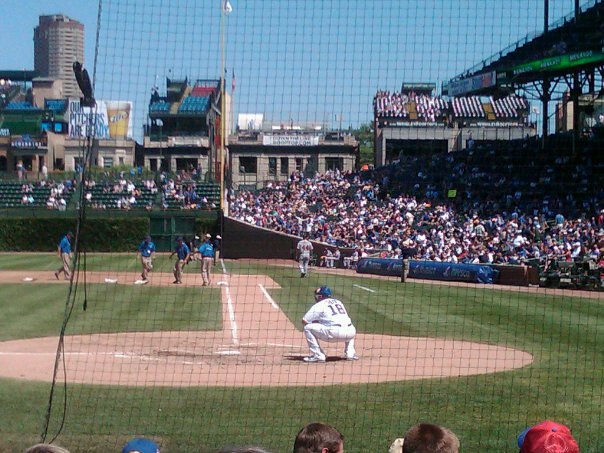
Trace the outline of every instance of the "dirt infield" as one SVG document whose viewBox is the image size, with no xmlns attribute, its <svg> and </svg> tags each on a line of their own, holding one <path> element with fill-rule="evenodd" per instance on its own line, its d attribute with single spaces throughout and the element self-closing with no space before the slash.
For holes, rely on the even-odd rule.
<svg viewBox="0 0 604 453">
<path fill-rule="evenodd" d="M 288 319 L 266 290 L 279 287 L 269 276 L 216 275 L 213 282 L 221 288 L 224 324 L 221 332 L 199 332 L 185 331 L 79 335 L 65 337 L 64 357 L 66 374 L 59 377 L 73 383 L 145 386 L 306 386 L 381 382 L 472 375 L 497 372 L 522 367 L 532 362 L 532 356 L 525 352 L 503 347 L 460 341 L 449 341 L 430 338 L 414 338 L 369 334 L 358 334 L 356 348 L 362 358 L 358 361 L 343 360 L 343 343 L 323 344 L 328 356 L 327 363 L 307 364 L 301 360 L 308 352 L 304 336 Z M 50 381 L 52 377 L 58 340 L 55 336 L 35 339 L 0 342 L 0 376 L 30 380 Z M 52 272 L 12 271 L 0 273 L 0 282 L 18 282 L 28 284 L 58 282 Z M 131 284 L 139 277 L 136 273 L 110 273 L 88 272 L 85 279 L 90 283 Z M 168 285 L 172 279 L 171 274 L 155 273 L 149 285 Z M 182 284 L 189 286 L 201 286 L 201 277 L 197 274 L 186 274 Z"/>
</svg>

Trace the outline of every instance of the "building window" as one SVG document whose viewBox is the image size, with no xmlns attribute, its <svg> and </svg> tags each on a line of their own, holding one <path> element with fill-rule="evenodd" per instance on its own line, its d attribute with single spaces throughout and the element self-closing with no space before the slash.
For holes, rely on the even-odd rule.
<svg viewBox="0 0 604 453">
<path fill-rule="evenodd" d="M 103 162 L 103 167 L 105 168 L 109 168 L 113 167 L 113 157 L 104 157 Z"/>
<path fill-rule="evenodd" d="M 297 158 L 295 159 L 296 167 L 296 171 L 303 171 L 303 158 Z"/>
<path fill-rule="evenodd" d="M 124 165 L 124 157 L 119 157 L 119 163 L 120 165 Z"/>
<path fill-rule="evenodd" d="M 337 170 L 342 171 L 343 169 L 343 158 L 337 157 L 327 157 L 329 158 L 325 158 L 325 170 L 328 171 L 335 171 Z"/>
<path fill-rule="evenodd" d="M 245 157 L 241 156 L 243 157 L 239 157 L 239 167 L 240 173 L 245 174 L 257 174 L 257 157 Z"/>
<path fill-rule="evenodd" d="M 283 175 L 288 175 L 289 173 L 289 165 L 288 158 L 286 157 L 281 157 L 280 160 L 280 174 Z"/>
<path fill-rule="evenodd" d="M 270 176 L 275 176 L 277 171 L 277 159 L 274 157 L 269 157 L 269 169 L 268 171 Z"/>
</svg>

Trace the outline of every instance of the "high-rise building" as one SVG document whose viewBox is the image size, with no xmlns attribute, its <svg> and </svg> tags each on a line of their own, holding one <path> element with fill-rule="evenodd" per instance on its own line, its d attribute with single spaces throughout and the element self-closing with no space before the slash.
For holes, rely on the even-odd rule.
<svg viewBox="0 0 604 453">
<path fill-rule="evenodd" d="M 64 15 L 63 14 L 39 16 L 39 25 L 34 28 L 34 69 L 38 71 L 40 76 L 59 79 L 63 81 L 63 96 L 77 98 L 81 96 L 73 71 L 72 66 L 74 61 L 84 62 L 84 28 L 83 24 Z"/>
</svg>

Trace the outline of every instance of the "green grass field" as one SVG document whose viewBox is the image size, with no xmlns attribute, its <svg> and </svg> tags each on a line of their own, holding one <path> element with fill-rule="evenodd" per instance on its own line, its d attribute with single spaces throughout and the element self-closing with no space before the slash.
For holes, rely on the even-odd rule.
<svg viewBox="0 0 604 453">
<path fill-rule="evenodd" d="M 314 287 L 327 283 L 346 304 L 359 332 L 462 339 L 517 348 L 534 354 L 535 361 L 526 368 L 495 374 L 365 385 L 276 388 L 147 388 L 69 385 L 65 424 L 58 442 L 74 452 L 98 452 L 119 451 L 124 442 L 135 435 L 153 436 L 162 443 L 162 452 L 214 451 L 227 444 L 257 444 L 275 452 L 289 452 L 296 432 L 309 421 L 323 421 L 334 425 L 346 436 L 346 452 L 386 452 L 391 441 L 418 421 L 429 421 L 450 427 L 461 438 L 462 452 L 515 452 L 516 435 L 530 424 L 549 418 L 569 425 L 584 452 L 604 452 L 604 300 L 499 290 L 436 285 L 314 273 L 302 280 L 294 267 L 225 263 L 229 273 L 270 275 L 282 288 L 269 291 L 295 325 L 310 304 Z M 67 333 L 169 330 L 219 330 L 223 326 L 219 289 L 201 292 L 198 288 L 108 285 L 92 285 L 87 288 L 88 310 L 82 311 L 83 290 L 79 290 Z M 58 335 L 63 317 L 68 285 L 48 284 L 2 284 L 0 288 L 0 340 Z M 51 384 L 0 379 L 0 452 L 20 451 L 39 440 Z M 58 258 L 48 254 L 0 255 L 0 270 L 51 270 L 58 266 Z M 90 270 L 137 271 L 139 266 L 132 255 L 89 255 L 86 262 Z M 57 386 L 50 433 L 56 432 L 61 421 L 63 388 Z M 172 266 L 166 258 L 156 259 L 156 270 L 168 272 Z M 359 288 L 355 284 L 375 290 L 375 294 Z"/>
</svg>

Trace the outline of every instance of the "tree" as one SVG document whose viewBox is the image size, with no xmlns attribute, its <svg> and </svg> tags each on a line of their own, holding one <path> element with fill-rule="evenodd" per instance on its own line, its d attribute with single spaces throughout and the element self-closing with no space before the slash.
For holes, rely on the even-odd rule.
<svg viewBox="0 0 604 453">
<path fill-rule="evenodd" d="M 366 124 L 361 124 L 358 128 L 353 130 L 353 133 L 359 142 L 360 154 L 360 165 L 367 164 L 374 164 L 374 128 L 372 123 L 368 123 Z"/>
</svg>

